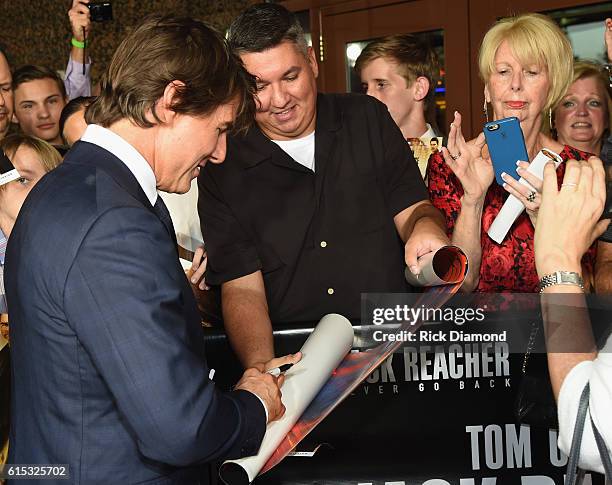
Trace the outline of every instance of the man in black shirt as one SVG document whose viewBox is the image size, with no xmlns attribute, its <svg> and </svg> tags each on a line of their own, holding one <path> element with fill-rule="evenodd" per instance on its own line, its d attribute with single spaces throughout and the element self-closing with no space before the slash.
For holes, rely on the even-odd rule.
<svg viewBox="0 0 612 485">
<path fill-rule="evenodd" d="M 332 311 L 359 320 L 361 292 L 408 292 L 403 273 L 406 264 L 418 274 L 418 257 L 447 244 L 443 217 L 430 203 L 417 166 L 386 106 L 369 96 L 316 94 L 318 68 L 313 50 L 308 47 L 296 17 L 278 4 L 262 4 L 249 7 L 231 25 L 228 42 L 257 81 L 257 104 L 256 125 L 244 136 L 229 139 L 226 165 L 207 166 L 199 179 L 199 212 L 209 257 L 206 282 L 221 286 L 225 327 L 234 349 L 245 366 L 261 366 L 273 357 L 272 322 L 313 322 Z"/>
</svg>

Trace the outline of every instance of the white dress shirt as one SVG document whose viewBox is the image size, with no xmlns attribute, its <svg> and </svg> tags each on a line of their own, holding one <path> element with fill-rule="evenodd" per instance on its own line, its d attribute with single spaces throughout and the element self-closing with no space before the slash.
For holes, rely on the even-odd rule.
<svg viewBox="0 0 612 485">
<path fill-rule="evenodd" d="M 108 151 L 114 155 L 125 164 L 135 177 L 153 207 L 157 199 L 156 179 L 152 168 L 143 156 L 129 143 L 121 137 L 110 130 L 98 125 L 89 124 L 80 140 L 82 141 L 92 143 Z"/>
</svg>

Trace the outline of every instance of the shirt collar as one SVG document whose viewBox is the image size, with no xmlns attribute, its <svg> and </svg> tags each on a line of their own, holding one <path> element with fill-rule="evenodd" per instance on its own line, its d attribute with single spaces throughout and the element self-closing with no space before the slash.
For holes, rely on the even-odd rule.
<svg viewBox="0 0 612 485">
<path fill-rule="evenodd" d="M 428 143 L 430 139 L 436 137 L 438 137 L 437 136 L 435 132 L 429 123 L 426 123 L 426 125 L 427 129 L 425 133 L 418 138 L 424 139 L 428 139 Z"/>
<path fill-rule="evenodd" d="M 256 166 L 261 162 L 271 157 L 275 150 L 281 149 L 267 137 L 263 133 L 258 126 L 254 123 L 246 134 L 235 137 L 230 137 L 228 144 L 228 159 L 231 155 L 234 148 L 234 140 L 240 140 L 241 161 L 247 168 Z M 334 96 L 328 96 L 321 93 L 317 93 L 316 108 L 315 140 L 318 141 L 323 133 L 337 131 L 342 127 L 342 114 L 338 102 Z"/>
<path fill-rule="evenodd" d="M 80 141 L 92 143 L 106 150 L 114 155 L 125 164 L 132 173 L 143 190 L 151 204 L 154 206 L 158 196 L 156 186 L 156 181 L 154 173 L 151 167 L 144 157 L 130 144 L 120 136 L 110 130 L 99 125 L 89 124 Z"/>
</svg>

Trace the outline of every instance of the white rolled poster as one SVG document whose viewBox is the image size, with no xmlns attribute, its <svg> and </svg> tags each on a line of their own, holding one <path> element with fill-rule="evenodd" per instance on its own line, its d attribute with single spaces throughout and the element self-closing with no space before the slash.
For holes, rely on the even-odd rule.
<svg viewBox="0 0 612 485">
<path fill-rule="evenodd" d="M 319 391 L 331 376 L 333 372 L 351 349 L 354 337 L 354 331 L 349 320 L 338 314 L 328 314 L 322 318 L 301 348 L 302 358 L 285 373 L 285 380 L 282 387 L 282 400 L 287 410 L 281 419 L 268 424 L 258 455 L 224 462 L 220 468 L 219 475 L 223 482 L 229 485 L 247 485 L 252 482 Z"/>
<path fill-rule="evenodd" d="M 496 217 L 487 232 L 488 236 L 499 244 L 503 241 L 514 222 L 523 211 L 525 207 L 519 199 L 510 194 Z M 557 154 L 549 149 L 544 148 L 540 150 L 527 169 L 527 171 L 543 180 L 543 173 L 546 162 L 553 161 L 556 169 L 562 161 L 561 157 Z M 533 189 L 529 183 L 521 177 L 518 182 Z"/>
</svg>

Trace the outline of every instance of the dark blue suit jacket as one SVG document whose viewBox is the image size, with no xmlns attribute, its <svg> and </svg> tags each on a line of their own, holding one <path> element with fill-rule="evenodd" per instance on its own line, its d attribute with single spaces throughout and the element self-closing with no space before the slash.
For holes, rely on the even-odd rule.
<svg viewBox="0 0 612 485">
<path fill-rule="evenodd" d="M 11 235 L 6 258 L 6 284 L 11 320 L 11 344 L 13 388 L 9 462 L 19 464 L 70 464 L 71 483 L 93 484 L 126 483 L 197 483 L 204 461 L 255 454 L 265 431 L 265 410 L 255 395 L 245 391 L 221 393 L 208 378 L 201 323 L 192 291 L 181 267 L 170 234 L 156 214 L 134 176 L 118 158 L 96 145 L 79 141 L 68 154 L 62 166 L 45 176 L 30 193 Z"/>
</svg>

